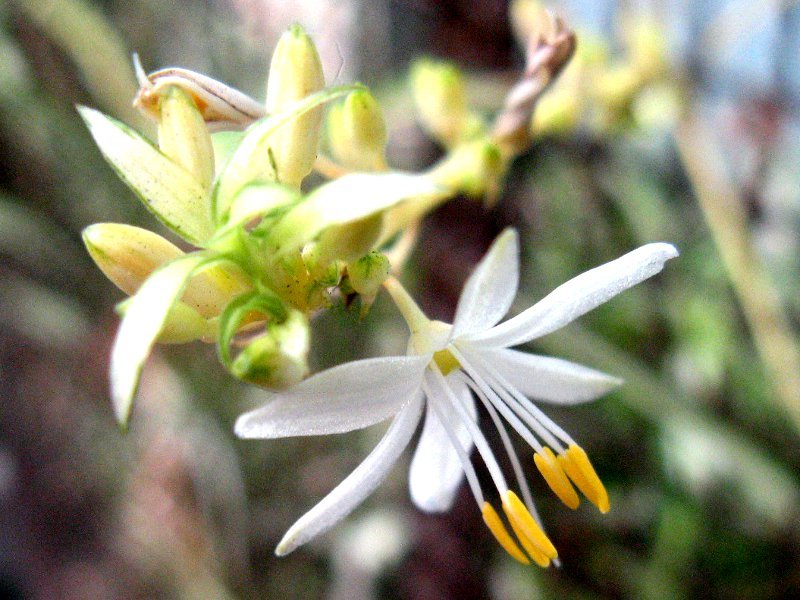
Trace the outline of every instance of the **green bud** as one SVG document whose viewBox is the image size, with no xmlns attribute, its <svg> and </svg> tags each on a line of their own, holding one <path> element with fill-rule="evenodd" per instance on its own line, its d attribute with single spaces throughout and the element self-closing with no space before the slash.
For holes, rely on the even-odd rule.
<svg viewBox="0 0 800 600">
<path fill-rule="evenodd" d="M 460 70 L 451 64 L 429 60 L 420 60 L 413 65 L 411 72 L 411 81 L 413 97 L 421 125 L 427 133 L 447 147 L 454 146 L 463 139 L 470 128 L 470 117 L 467 106 L 467 101 L 463 76 Z"/>
<path fill-rule="evenodd" d="M 170 86 L 164 91 L 160 101 L 160 111 L 158 123 L 158 135 L 159 147 L 162 152 L 193 175 L 206 191 L 210 191 L 211 185 L 214 175 L 214 155 L 210 135 L 202 115 L 189 95 L 178 87 Z"/>
<path fill-rule="evenodd" d="M 299 25 L 294 25 L 281 36 L 272 58 L 267 86 L 266 107 L 268 113 L 273 114 L 286 110 L 296 102 L 323 88 L 325 84 L 320 59 L 313 41 Z M 276 171 L 276 180 L 281 183 L 299 187 L 302 180 L 312 169 L 317 153 L 322 115 L 322 109 L 318 108 L 307 113 L 273 133 L 270 140 L 270 152 Z"/>
<path fill-rule="evenodd" d="M 377 251 L 373 251 L 354 262 L 348 265 L 348 270 L 349 282 L 354 291 L 367 298 L 374 298 L 383 283 L 389 275 L 391 270 L 391 266 L 388 258 L 383 254 Z"/>
<path fill-rule="evenodd" d="M 495 199 L 507 165 L 504 160 L 501 152 L 495 144 L 485 140 L 478 140 L 458 147 L 449 157 L 429 173 L 430 178 L 435 182 L 454 191 L 475 198 L 486 196 L 489 204 Z"/>
<path fill-rule="evenodd" d="M 266 332 L 249 343 L 235 359 L 231 368 L 232 374 L 241 379 L 270 389 L 283 389 L 299 382 L 308 374 L 307 354 L 309 349 L 310 329 L 306 317 L 298 311 L 291 311 L 285 322 L 268 324 Z"/>
<path fill-rule="evenodd" d="M 380 105 L 368 90 L 359 90 L 349 94 L 342 105 L 336 106 L 328 113 L 328 137 L 333 156 L 339 163 L 348 168 L 361 171 L 381 171 L 387 168 L 385 154 L 387 139 L 386 127 Z"/>
</svg>

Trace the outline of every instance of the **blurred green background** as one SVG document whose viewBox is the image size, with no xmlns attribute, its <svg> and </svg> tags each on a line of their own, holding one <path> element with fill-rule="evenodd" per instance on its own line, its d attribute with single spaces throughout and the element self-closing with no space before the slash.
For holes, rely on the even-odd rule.
<svg viewBox="0 0 800 600">
<path fill-rule="evenodd" d="M 460 197 L 428 218 L 406 275 L 429 316 L 450 320 L 462 283 L 493 237 L 509 224 L 521 230 L 525 259 L 518 308 L 527 307 L 558 283 L 647 241 L 673 241 L 682 252 L 661 274 L 536 344 L 534 350 L 563 356 L 625 378 L 626 386 L 596 403 L 567 410 L 545 409 L 587 449 L 611 494 L 612 510 L 606 517 L 584 506 L 572 513 L 558 502 L 527 464 L 538 506 L 564 565 L 544 571 L 517 565 L 492 541 L 465 489 L 451 513 L 432 517 L 409 504 L 403 464 L 366 504 L 332 532 L 283 559 L 272 554 L 284 530 L 353 468 L 381 435 L 381 427 L 342 436 L 247 443 L 233 439 L 234 416 L 263 400 L 263 393 L 225 375 L 210 345 L 159 347 L 148 363 L 129 433 L 118 433 L 107 395 L 107 358 L 118 321 L 112 307 L 123 297 L 97 270 L 81 247 L 81 228 L 100 221 L 129 222 L 162 231 L 103 161 L 74 109 L 76 102 L 93 106 L 139 127 L 149 127 L 129 105 L 136 88 L 129 54 L 137 50 L 147 70 L 176 65 L 207 73 L 261 99 L 271 47 L 287 25 L 299 21 L 318 42 L 329 82 L 365 81 L 385 104 L 393 166 L 418 170 L 431 164 L 442 152 L 417 127 L 405 79 L 410 60 L 423 53 L 446 58 L 466 69 L 475 104 L 491 112 L 523 65 L 504 2 L 471 0 L 189 0 L 179 3 L 103 0 L 3 0 L 0 11 L 0 598 L 56 598 L 787 598 L 800 596 L 799 484 L 800 378 L 798 355 L 800 244 L 800 8 L 793 1 L 550 2 L 585 41 L 593 36 L 608 47 L 611 68 L 630 60 L 629 17 L 647 16 L 666 41 L 666 68 L 598 119 L 587 90 L 587 116 L 565 130 L 544 134 L 515 164 L 500 202 L 491 211 Z M 364 321 L 339 305 L 314 323 L 315 367 L 360 357 L 403 351 L 405 327 L 383 298 Z"/>
</svg>

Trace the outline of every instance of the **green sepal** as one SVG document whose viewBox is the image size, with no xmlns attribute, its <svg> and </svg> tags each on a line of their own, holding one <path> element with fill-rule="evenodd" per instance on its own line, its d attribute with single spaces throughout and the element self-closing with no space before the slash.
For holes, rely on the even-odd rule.
<svg viewBox="0 0 800 600">
<path fill-rule="evenodd" d="M 280 322 L 287 318 L 288 312 L 284 303 L 275 295 L 265 291 L 253 291 L 236 298 L 228 304 L 219 319 L 219 326 L 217 342 L 218 355 L 220 360 L 227 369 L 233 372 L 233 362 L 230 351 L 230 346 L 235 335 L 249 314 L 255 312 Z"/>
<path fill-rule="evenodd" d="M 165 225 L 188 242 L 200 246 L 209 238 L 212 232 L 208 195 L 198 180 L 184 168 L 174 162 L 160 151 L 148 140 L 126 125 L 91 108 L 79 106 L 78 111 L 86 123 L 105 159 L 152 213 Z"/>
</svg>

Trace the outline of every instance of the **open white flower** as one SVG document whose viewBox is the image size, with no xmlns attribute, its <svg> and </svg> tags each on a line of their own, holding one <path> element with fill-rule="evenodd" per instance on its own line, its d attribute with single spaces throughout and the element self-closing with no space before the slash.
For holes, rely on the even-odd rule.
<svg viewBox="0 0 800 600">
<path fill-rule="evenodd" d="M 574 509 L 580 503 L 573 484 L 604 513 L 609 509 L 609 498 L 585 453 L 566 432 L 547 417 L 529 398 L 557 404 L 573 404 L 595 399 L 621 383 L 615 378 L 571 362 L 508 349 L 556 330 L 628 288 L 659 272 L 667 260 L 678 255 L 675 247 L 664 243 L 649 244 L 570 280 L 524 312 L 498 325 L 512 304 L 518 285 L 518 239 L 514 230 L 501 234 L 465 284 L 452 325 L 428 319 L 394 278 L 385 284 L 412 331 L 407 356 L 376 358 L 347 363 L 319 373 L 238 419 L 234 430 L 242 438 L 268 438 L 339 433 L 369 426 L 394 415 L 390 428 L 373 451 L 342 483 L 291 527 L 275 552 L 284 555 L 327 530 L 351 512 L 381 483 L 410 440 L 425 408 L 425 423 L 410 471 L 410 496 L 420 509 L 430 512 L 447 511 L 465 474 L 485 521 L 500 544 L 516 559 L 527 564 L 530 558 L 544 567 L 557 558 L 556 550 L 542 530 L 521 467 L 503 422 L 507 423 L 535 449 L 534 461 L 549 485 L 564 503 Z M 523 501 L 511 490 L 494 455 L 477 424 L 475 397 L 484 405 L 508 452 Z M 485 498 L 469 456 L 474 445 L 501 497 L 503 510 L 524 552 L 512 538 L 495 509 Z"/>
</svg>

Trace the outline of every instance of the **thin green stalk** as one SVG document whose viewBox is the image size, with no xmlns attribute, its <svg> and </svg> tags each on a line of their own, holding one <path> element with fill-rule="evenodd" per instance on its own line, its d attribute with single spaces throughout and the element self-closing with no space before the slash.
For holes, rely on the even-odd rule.
<svg viewBox="0 0 800 600">
<path fill-rule="evenodd" d="M 778 401 L 794 422 L 795 427 L 800 431 L 800 351 L 790 323 L 785 313 L 777 290 L 768 277 L 753 246 L 748 230 L 743 200 L 727 172 L 724 157 L 712 131 L 694 118 L 685 118 L 676 131 L 677 147 L 696 195 L 749 326 L 758 352 L 765 367 Z"/>
</svg>

